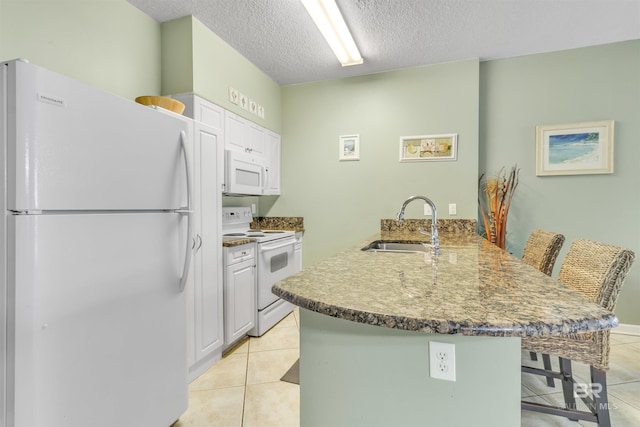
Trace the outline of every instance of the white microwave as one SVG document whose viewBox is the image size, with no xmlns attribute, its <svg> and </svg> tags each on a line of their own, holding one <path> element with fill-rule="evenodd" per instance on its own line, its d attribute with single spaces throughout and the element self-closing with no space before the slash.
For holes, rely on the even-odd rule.
<svg viewBox="0 0 640 427">
<path fill-rule="evenodd" d="M 266 174 L 265 169 L 264 159 L 260 156 L 256 156 L 231 150 L 226 150 L 225 153 L 225 193 L 229 194 L 246 195 L 264 195 L 265 179 Z"/>
</svg>

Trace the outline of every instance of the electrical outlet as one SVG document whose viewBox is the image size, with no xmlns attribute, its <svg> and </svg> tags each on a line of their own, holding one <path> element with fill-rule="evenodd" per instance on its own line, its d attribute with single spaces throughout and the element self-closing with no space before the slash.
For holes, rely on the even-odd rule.
<svg viewBox="0 0 640 427">
<path fill-rule="evenodd" d="M 451 343 L 445 343 L 430 341 L 429 344 L 429 353 L 430 377 L 450 381 L 456 381 L 455 352 L 455 344 Z"/>
<path fill-rule="evenodd" d="M 427 216 L 431 216 L 432 214 L 432 210 L 430 205 L 426 203 L 424 205 L 424 215 Z"/>
<path fill-rule="evenodd" d="M 455 203 L 451 203 L 448 205 L 449 209 L 449 215 L 456 215 L 457 213 L 457 206 Z"/>
</svg>

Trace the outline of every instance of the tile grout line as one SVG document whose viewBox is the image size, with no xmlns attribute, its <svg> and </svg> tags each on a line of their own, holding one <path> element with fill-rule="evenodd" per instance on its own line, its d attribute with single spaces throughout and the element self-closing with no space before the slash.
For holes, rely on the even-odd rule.
<svg viewBox="0 0 640 427">
<path fill-rule="evenodd" d="M 251 338 L 249 338 L 247 344 L 247 357 L 245 367 L 245 374 L 243 391 L 242 414 L 241 423 L 241 427 L 244 427 L 245 423 L 246 400 L 247 398 L 247 386 L 248 376 L 249 360 L 250 354 Z"/>
</svg>

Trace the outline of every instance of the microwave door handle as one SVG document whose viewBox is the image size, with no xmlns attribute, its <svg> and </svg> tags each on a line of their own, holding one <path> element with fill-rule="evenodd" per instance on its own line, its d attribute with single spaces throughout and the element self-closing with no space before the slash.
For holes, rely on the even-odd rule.
<svg viewBox="0 0 640 427">
<path fill-rule="evenodd" d="M 183 293 L 187 282 L 191 262 L 192 250 L 190 243 L 192 239 L 193 226 L 192 222 L 191 198 L 192 194 L 191 181 L 191 167 L 188 154 L 187 145 L 187 139 L 185 131 L 181 131 L 180 136 L 181 146 L 184 156 L 186 176 L 187 202 L 186 208 L 177 209 L 177 212 L 187 217 L 187 228 L 185 258 L 182 274 L 179 284 L 179 291 Z"/>
<path fill-rule="evenodd" d="M 274 250 L 289 246 L 295 245 L 295 240 L 289 242 L 274 246 L 260 245 L 260 253 L 272 250 Z"/>
</svg>

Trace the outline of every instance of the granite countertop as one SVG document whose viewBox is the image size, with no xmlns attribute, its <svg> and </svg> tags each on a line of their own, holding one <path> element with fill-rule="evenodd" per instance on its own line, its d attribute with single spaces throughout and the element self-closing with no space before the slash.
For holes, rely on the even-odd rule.
<svg viewBox="0 0 640 427">
<path fill-rule="evenodd" d="M 242 245 L 256 242 L 256 238 L 240 237 L 224 237 L 223 235 L 222 240 L 222 246 L 225 247 L 233 247 Z"/>
<path fill-rule="evenodd" d="M 452 228 L 453 232 L 440 232 L 441 254 L 435 258 L 429 253 L 381 253 L 360 251 L 362 247 L 375 240 L 414 241 L 429 242 L 429 237 L 410 230 L 385 227 L 384 219 L 380 232 L 355 247 L 343 251 L 274 285 L 273 293 L 300 307 L 323 314 L 356 322 L 391 328 L 432 333 L 495 336 L 546 336 L 564 333 L 578 333 L 612 328 L 619 324 L 615 315 L 502 250 L 474 233 L 469 233 L 466 226 Z"/>
</svg>

